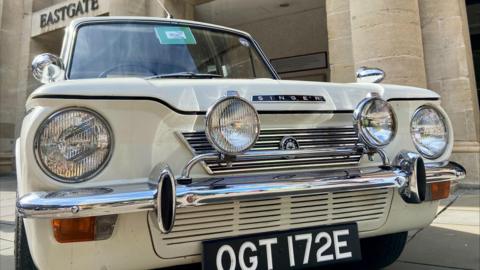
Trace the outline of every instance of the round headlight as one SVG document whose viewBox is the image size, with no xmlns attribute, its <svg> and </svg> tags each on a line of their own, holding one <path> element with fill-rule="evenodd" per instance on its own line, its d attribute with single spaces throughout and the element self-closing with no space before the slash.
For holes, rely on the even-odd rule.
<svg viewBox="0 0 480 270">
<path fill-rule="evenodd" d="M 206 118 L 206 134 L 209 141 L 220 153 L 233 155 L 241 153 L 250 149 L 256 143 L 260 130 L 259 118 L 257 112 L 253 106 L 242 98 L 235 96 L 230 96 L 221 99 L 217 102 L 208 110 Z"/>
<path fill-rule="evenodd" d="M 446 150 L 448 143 L 448 132 L 447 125 L 443 116 L 438 110 L 430 106 L 421 106 L 414 114 L 411 121 L 411 136 L 417 150 L 425 157 L 431 159 L 435 159 L 441 156 Z"/>
<path fill-rule="evenodd" d="M 44 172 L 51 177 L 60 182 L 72 183 L 76 183 L 87 180 L 91 178 L 100 172 L 109 160 L 112 151 L 113 137 L 110 127 L 104 118 L 94 111 L 82 108 L 66 108 L 53 114 L 42 123 L 35 136 L 35 152 L 37 161 Z"/>
<path fill-rule="evenodd" d="M 357 129 L 362 140 L 368 147 L 377 148 L 382 148 L 392 141 L 396 132 L 396 120 L 394 112 L 390 104 L 381 98 L 375 97 L 367 98 L 361 101 L 354 112 L 354 121 L 355 119 Z"/>
</svg>

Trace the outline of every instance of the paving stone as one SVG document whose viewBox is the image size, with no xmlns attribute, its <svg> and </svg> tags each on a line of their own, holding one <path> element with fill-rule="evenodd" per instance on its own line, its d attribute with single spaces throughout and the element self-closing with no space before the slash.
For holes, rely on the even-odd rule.
<svg viewBox="0 0 480 270">
<path fill-rule="evenodd" d="M 406 270 L 404 269 L 413 270 L 444 270 L 459 269 L 457 268 L 451 268 L 439 266 L 413 263 L 409 262 L 397 261 L 397 262 L 390 266 L 384 269 L 387 270 Z"/>
<path fill-rule="evenodd" d="M 456 231 L 468 233 L 476 235 L 480 235 L 480 226 L 465 225 L 461 225 L 453 224 L 455 225 L 449 224 L 441 224 L 435 223 L 430 226 L 446 229 L 455 230 L 457 230 Z"/>
<path fill-rule="evenodd" d="M 468 193 L 462 195 L 455 201 L 451 207 L 453 211 L 454 210 L 478 211 L 480 207 L 480 194 L 473 194 L 471 193 L 476 193 L 480 191 L 480 190 L 476 192 L 474 191 L 468 191 Z"/>
<path fill-rule="evenodd" d="M 410 262 L 428 265 L 436 265 L 446 267 L 470 269 L 480 269 L 480 235 L 457 230 L 455 226 L 444 228 L 430 226 L 420 232 L 411 240 L 408 243 L 405 250 L 400 259 L 402 261 Z M 465 212 L 471 213 L 469 210 Z"/>
<path fill-rule="evenodd" d="M 8 241 L 0 239 L 0 250 L 8 249 L 14 247 L 14 242 L 12 241 Z"/>
<path fill-rule="evenodd" d="M 477 207 L 477 210 L 465 211 L 467 210 L 459 210 L 449 209 L 436 218 L 433 223 L 436 224 L 452 224 L 463 225 L 480 226 L 480 213 Z"/>
<path fill-rule="evenodd" d="M 0 269 L 3 270 L 12 270 L 15 268 L 14 265 L 14 249 L 13 247 L 5 249 L 1 250 L 0 251 Z"/>
<path fill-rule="evenodd" d="M 14 236 L 15 226 L 13 225 L 1 224 L 0 222 L 0 240 L 5 240 L 13 242 L 14 240 Z"/>
</svg>

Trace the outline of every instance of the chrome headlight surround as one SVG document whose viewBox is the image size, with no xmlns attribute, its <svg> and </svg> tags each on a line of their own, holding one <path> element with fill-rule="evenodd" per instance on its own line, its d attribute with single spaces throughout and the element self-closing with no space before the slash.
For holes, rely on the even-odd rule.
<svg viewBox="0 0 480 270">
<path fill-rule="evenodd" d="M 110 160 L 113 152 L 114 140 L 113 132 L 110 125 L 102 115 L 90 109 L 81 107 L 67 107 L 54 112 L 41 123 L 36 131 L 33 145 L 36 162 L 44 173 L 53 179 L 59 182 L 71 184 L 80 183 L 91 179 L 100 173 L 106 166 Z M 95 169 L 89 171 L 81 175 L 70 177 L 63 176 L 53 171 L 45 162 L 42 151 L 42 136 L 46 128 L 54 121 L 63 115 L 70 113 L 74 113 L 76 112 L 85 114 L 91 116 L 93 120 L 98 122 L 104 129 L 108 140 L 108 144 L 105 148 L 106 154 L 104 155 L 102 160 Z M 73 125 L 69 128 L 83 128 L 79 125 Z M 65 132 L 68 128 L 64 128 L 60 133 Z M 61 147 L 59 142 L 56 147 Z M 83 158 L 85 158 L 91 155 L 91 153 Z M 57 139 L 58 141 L 60 138 L 60 134 Z"/>
<path fill-rule="evenodd" d="M 255 108 L 246 100 L 237 96 L 227 96 L 220 99 L 208 109 L 206 116 L 206 126 L 205 131 L 207 139 L 218 152 L 227 155 L 237 155 L 245 152 L 252 148 L 258 139 L 260 131 L 260 123 L 258 114 Z M 223 117 L 228 119 L 228 117 L 233 118 L 237 118 L 236 121 L 241 121 L 244 123 L 237 123 L 241 125 L 244 124 L 250 125 L 249 129 L 252 133 L 247 137 L 247 142 L 240 147 L 235 147 L 232 142 L 231 138 L 227 137 L 223 131 L 227 128 L 220 123 Z M 243 119 L 239 119 L 238 111 L 231 112 L 230 115 L 224 115 L 224 113 L 231 105 L 241 106 L 245 106 L 243 109 L 245 113 L 249 113 L 242 116 L 247 117 L 253 122 Z M 233 122 L 230 123 L 233 127 Z"/>
<path fill-rule="evenodd" d="M 368 148 L 375 149 L 379 149 L 383 148 L 389 144 L 394 138 L 396 134 L 397 130 L 397 121 L 395 113 L 391 105 L 386 101 L 377 96 L 372 96 L 364 99 L 359 103 L 354 111 L 354 124 L 361 140 Z M 370 112 L 371 106 L 376 106 L 374 105 L 378 103 L 387 108 L 391 123 L 390 135 L 387 139 L 382 141 L 381 139 L 377 137 L 368 130 L 369 119 L 366 119 L 367 114 Z"/>
<path fill-rule="evenodd" d="M 449 132 L 449 126 L 446 118 L 444 114 L 437 108 L 431 105 L 423 105 L 418 108 L 414 113 L 411 119 L 410 124 L 410 133 L 412 141 L 415 147 L 420 154 L 424 157 L 431 160 L 437 159 L 443 155 L 447 149 L 449 145 L 450 136 Z M 414 126 L 416 121 L 420 120 L 419 117 L 422 117 L 421 113 L 426 110 L 430 110 L 439 119 L 437 119 L 442 126 L 437 126 L 441 129 L 443 129 L 443 141 L 444 145 L 440 149 L 434 150 L 430 149 L 425 145 L 421 144 L 421 143 L 416 137 L 417 133 L 417 127 Z"/>
</svg>

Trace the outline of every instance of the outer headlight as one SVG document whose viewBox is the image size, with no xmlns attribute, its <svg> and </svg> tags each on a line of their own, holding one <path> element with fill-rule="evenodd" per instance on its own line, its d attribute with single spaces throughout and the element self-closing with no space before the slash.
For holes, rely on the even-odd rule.
<svg viewBox="0 0 480 270">
<path fill-rule="evenodd" d="M 35 153 L 37 161 L 44 172 L 57 181 L 69 183 L 78 183 L 89 179 L 93 177 L 101 171 L 109 160 L 112 152 L 113 136 L 110 127 L 104 118 L 97 113 L 88 109 L 82 108 L 67 108 L 56 112 L 43 122 L 37 132 L 35 138 Z"/>
<path fill-rule="evenodd" d="M 372 98 L 367 98 L 361 101 L 354 112 L 354 120 L 361 139 L 368 146 L 374 148 L 382 148 L 392 141 L 396 133 L 396 118 L 393 110 L 390 104 L 384 100 L 378 97 L 370 97 Z"/>
<path fill-rule="evenodd" d="M 411 121 L 411 136 L 417 150 L 425 157 L 431 159 L 436 159 L 442 155 L 447 147 L 448 143 L 448 132 L 447 125 L 443 116 L 438 110 L 430 106 L 421 106 L 414 114 Z"/>
<path fill-rule="evenodd" d="M 206 118 L 206 135 L 210 143 L 221 153 L 233 155 L 247 151 L 254 145 L 257 140 L 260 130 L 259 118 L 256 110 L 250 103 L 239 97 L 235 96 L 229 96 L 219 100 L 208 110 Z"/>
</svg>

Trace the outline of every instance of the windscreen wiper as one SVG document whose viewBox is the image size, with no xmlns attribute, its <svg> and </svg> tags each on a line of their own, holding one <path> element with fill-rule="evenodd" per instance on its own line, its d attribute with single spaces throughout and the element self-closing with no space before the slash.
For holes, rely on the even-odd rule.
<svg viewBox="0 0 480 270">
<path fill-rule="evenodd" d="M 148 80 L 150 79 L 165 78 L 214 78 L 223 78 L 223 76 L 218 74 L 203 73 L 187 72 L 177 72 L 179 73 L 174 73 L 160 74 L 144 78 Z"/>
</svg>

